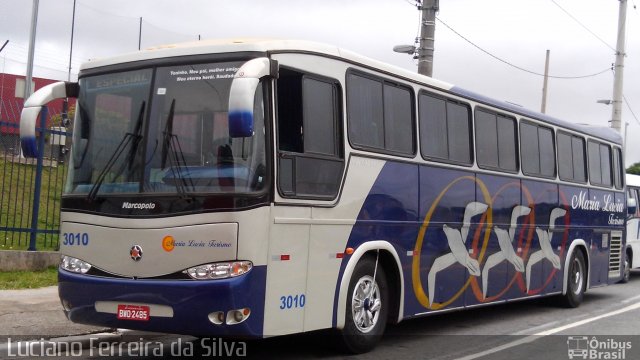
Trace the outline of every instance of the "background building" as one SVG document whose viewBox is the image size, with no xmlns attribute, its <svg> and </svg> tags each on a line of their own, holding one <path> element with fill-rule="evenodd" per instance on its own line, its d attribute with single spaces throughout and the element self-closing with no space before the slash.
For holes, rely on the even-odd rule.
<svg viewBox="0 0 640 360">
<path fill-rule="evenodd" d="M 0 150 L 5 152 L 14 153 L 18 151 L 19 147 L 19 131 L 20 115 L 24 105 L 24 97 L 25 76 L 4 73 L 0 73 Z M 47 130 L 54 126 L 59 126 L 64 110 L 63 100 L 59 99 L 48 104 Z M 34 77 L 32 82 L 34 91 L 52 83 L 58 82 L 58 80 L 39 78 Z M 69 107 L 75 106 L 75 99 L 69 99 Z"/>
</svg>

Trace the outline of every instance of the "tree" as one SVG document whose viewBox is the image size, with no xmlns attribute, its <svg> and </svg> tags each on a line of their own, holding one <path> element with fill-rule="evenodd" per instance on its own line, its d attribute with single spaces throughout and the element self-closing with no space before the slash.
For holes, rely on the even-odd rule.
<svg viewBox="0 0 640 360">
<path fill-rule="evenodd" d="M 56 114 L 52 116 L 51 117 L 51 126 L 62 126 L 62 114 Z M 70 105 L 67 113 L 69 119 L 73 120 L 73 119 L 75 115 L 75 105 Z"/>
<path fill-rule="evenodd" d="M 631 174 L 640 175 L 640 162 L 634 164 L 633 165 L 626 169 L 626 173 Z"/>
</svg>

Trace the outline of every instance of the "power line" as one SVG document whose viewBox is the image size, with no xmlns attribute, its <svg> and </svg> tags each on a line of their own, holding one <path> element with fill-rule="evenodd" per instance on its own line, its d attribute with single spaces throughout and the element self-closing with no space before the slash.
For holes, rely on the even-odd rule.
<svg viewBox="0 0 640 360">
<path fill-rule="evenodd" d="M 59 72 L 66 73 L 66 70 L 40 65 L 36 63 L 34 66 L 36 68 L 45 69 L 47 70 Z M 23 65 L 26 65 L 27 63 L 23 61 L 18 60 L 5 56 L 4 59 L 11 62 Z"/>
<path fill-rule="evenodd" d="M 414 7 L 419 7 L 419 2 L 417 1 L 407 0 L 403 0 Z"/>
<path fill-rule="evenodd" d="M 102 10 L 86 4 L 82 2 L 79 2 L 80 5 L 96 12 L 111 16 L 118 17 L 126 19 L 138 19 L 138 17 L 134 17 L 119 15 Z"/>
<path fill-rule="evenodd" d="M 490 56 L 495 59 L 507 65 L 527 73 L 543 77 L 546 75 L 526 69 L 509 62 L 489 52 L 462 35 L 438 17 L 436 17 L 437 20 L 454 33 L 473 46 L 479 50 Z M 562 79 L 579 79 L 593 77 L 603 74 L 603 73 L 611 71 L 610 67 L 599 72 L 586 75 L 576 76 L 556 76 L 548 75 L 549 78 Z"/>
<path fill-rule="evenodd" d="M 36 50 L 39 59 L 44 58 L 49 62 L 54 62 L 58 63 L 62 65 L 68 65 L 68 61 L 60 57 L 59 52 L 52 50 L 39 46 Z M 14 41 L 12 45 L 8 51 L 11 52 L 20 57 L 26 57 L 28 49 L 27 50 L 27 45 Z"/>
<path fill-rule="evenodd" d="M 159 30 L 176 35 L 183 37 L 186 37 L 192 39 L 194 38 L 194 35 L 177 32 L 160 27 L 143 19 L 143 23 L 147 24 L 146 25 L 156 29 L 157 30 Z"/>
<path fill-rule="evenodd" d="M 623 97 L 624 101 L 632 115 L 636 122 L 640 125 L 640 121 L 636 115 L 635 114 L 628 101 L 627 100 L 625 95 L 623 93 Z"/>
<path fill-rule="evenodd" d="M 80 5 L 89 9 L 95 12 L 101 13 L 107 15 L 121 18 L 131 20 L 139 21 L 140 17 L 136 17 L 121 15 L 116 14 L 102 10 L 86 4 L 82 2 L 79 2 Z M 143 18 L 143 22 L 154 27 L 174 34 L 193 38 L 194 34 L 187 34 L 178 32 L 164 28 L 160 26 L 154 24 L 148 21 Z"/>
<path fill-rule="evenodd" d="M 587 31 L 601 42 L 610 49 L 614 51 L 615 54 L 616 50 L 616 49 L 608 44 L 608 43 L 592 31 L 575 17 L 565 9 L 561 6 L 554 0 L 550 1 L 557 6 L 559 8 L 567 15 Z"/>
<path fill-rule="evenodd" d="M 616 53 L 617 53 L 617 50 L 611 46 L 605 41 L 597 35 L 586 26 L 580 22 L 577 18 L 572 15 L 565 9 L 560 6 L 555 0 L 550 0 L 554 4 L 575 21 L 587 31 L 605 45 Z M 636 122 L 640 125 L 640 121 L 635 114 L 624 94 L 622 94 L 623 99 L 628 108 Z M 633 9 L 637 12 L 637 8 L 634 0 L 631 0 L 633 4 Z"/>
</svg>

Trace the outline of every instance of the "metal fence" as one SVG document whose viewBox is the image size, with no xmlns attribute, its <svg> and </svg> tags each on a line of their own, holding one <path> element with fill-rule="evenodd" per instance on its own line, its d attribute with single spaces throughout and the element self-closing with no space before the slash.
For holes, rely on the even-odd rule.
<svg viewBox="0 0 640 360">
<path fill-rule="evenodd" d="M 36 130 L 40 143 L 39 159 L 29 159 L 22 157 L 20 152 L 19 125 L 18 120 L 21 109 L 12 109 L 18 118 L 7 119 L 7 110 L 12 104 L 3 103 L 5 118 L 0 120 L 0 249 L 27 250 L 58 250 L 59 243 L 60 201 L 67 169 L 65 158 L 67 152 L 65 145 L 69 147 L 71 134 L 62 128 L 48 127 L 44 124 L 52 124 L 51 118 L 62 114 L 49 114 L 45 110 Z"/>
</svg>

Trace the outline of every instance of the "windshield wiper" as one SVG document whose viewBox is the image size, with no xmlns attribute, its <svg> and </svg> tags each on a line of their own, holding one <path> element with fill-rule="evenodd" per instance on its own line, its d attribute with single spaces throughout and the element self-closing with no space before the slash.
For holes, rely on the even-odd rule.
<svg viewBox="0 0 640 360">
<path fill-rule="evenodd" d="M 173 123 L 175 108 L 175 104 L 176 100 L 174 98 L 171 103 L 168 115 L 165 124 L 165 128 L 163 132 L 163 145 L 161 155 L 161 167 L 163 170 L 166 166 L 167 158 L 169 149 L 172 147 L 171 142 L 171 137 L 174 136 L 172 132 L 173 130 Z"/>
<path fill-rule="evenodd" d="M 114 165 L 122 153 L 131 142 L 132 144 L 128 157 L 128 161 L 123 166 L 117 173 L 117 177 L 124 169 L 126 164 L 129 166 L 129 170 L 132 167 L 138 146 L 142 139 L 142 123 L 146 102 L 143 100 L 133 133 L 128 131 L 121 140 L 117 147 L 104 167 L 101 171 L 95 183 L 92 187 L 87 196 L 88 199 L 94 200 L 99 189 L 105 180 L 107 173 Z"/>
<path fill-rule="evenodd" d="M 177 191 L 180 195 L 184 197 L 186 192 L 185 188 L 189 186 L 194 190 L 194 185 L 192 180 L 190 177 L 186 178 L 183 175 L 183 168 L 185 173 L 187 169 L 186 162 L 183 151 L 182 151 L 179 139 L 173 132 L 173 125 L 175 110 L 175 106 L 176 100 L 173 98 L 163 133 L 163 145 L 161 153 L 161 167 L 162 169 L 166 168 L 167 158 L 168 158 L 170 165 L 170 170 L 173 177 L 173 181 Z"/>
</svg>

